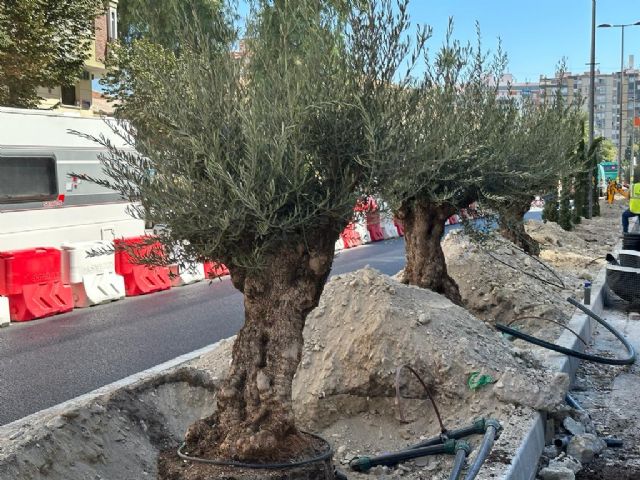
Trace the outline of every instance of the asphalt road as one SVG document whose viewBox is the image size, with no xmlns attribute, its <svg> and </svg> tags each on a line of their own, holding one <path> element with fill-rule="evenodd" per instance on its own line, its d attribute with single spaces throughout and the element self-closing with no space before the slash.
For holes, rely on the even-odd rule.
<svg viewBox="0 0 640 480">
<path fill-rule="evenodd" d="M 235 334 L 243 324 L 242 296 L 233 288 L 228 278 L 221 281 L 203 282 L 146 296 L 128 298 L 118 302 L 77 310 L 58 316 L 22 323 L 14 323 L 9 328 L 0 329 L 0 425 L 4 424 L 98 388 L 112 382 Z M 334 261 L 333 274 L 348 272 L 369 265 L 387 274 L 394 274 L 404 266 L 404 243 L 401 238 L 371 244 L 340 252 Z"/>
<path fill-rule="evenodd" d="M 0 329 L 0 426 L 45 408 L 49 407 L 235 334 L 243 324 L 242 297 L 232 286 L 228 278 L 221 281 L 203 282 L 146 296 L 128 298 L 114 303 L 76 310 L 66 314 L 24 323 L 14 323 L 9 328 Z M 335 259 L 332 274 L 340 274 L 370 265 L 386 274 L 394 274 L 404 266 L 404 243 L 402 238 L 370 244 L 340 252 Z M 540 212 L 530 212 L 526 218 L 540 219 Z"/>
</svg>

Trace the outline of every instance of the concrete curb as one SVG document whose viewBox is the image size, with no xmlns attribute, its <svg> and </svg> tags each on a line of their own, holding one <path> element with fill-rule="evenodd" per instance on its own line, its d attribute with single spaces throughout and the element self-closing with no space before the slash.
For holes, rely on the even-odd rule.
<svg viewBox="0 0 640 480">
<path fill-rule="evenodd" d="M 543 414 L 537 412 L 536 419 L 517 450 L 506 473 L 502 479 L 507 480 L 533 480 L 537 473 L 538 462 L 545 445 L 545 426 L 546 420 Z M 547 363 L 549 367 L 557 371 L 563 372 L 569 375 L 571 382 L 575 379 L 576 372 L 582 360 L 551 351 L 550 350 Z M 569 328 L 576 332 L 587 344 L 591 341 L 595 322 L 587 315 L 576 309 L 568 324 Z M 599 316 L 604 308 L 604 301 L 606 277 L 606 266 L 601 269 L 592 285 L 591 298 L 591 304 L 586 306 Z M 570 331 L 564 330 L 556 342 L 560 346 L 583 352 L 585 345 Z M 622 242 L 619 242 L 613 249 L 614 254 L 621 250 Z M 637 230 L 640 225 L 636 223 L 633 230 Z"/>
</svg>

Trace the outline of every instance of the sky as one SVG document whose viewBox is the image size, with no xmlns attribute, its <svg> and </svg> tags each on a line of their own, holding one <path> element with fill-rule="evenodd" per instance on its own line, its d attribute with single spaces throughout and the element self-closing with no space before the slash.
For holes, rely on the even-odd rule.
<svg viewBox="0 0 640 480">
<path fill-rule="evenodd" d="M 413 23 L 428 24 L 433 28 L 433 36 L 429 43 L 431 50 L 441 46 L 449 17 L 454 17 L 456 37 L 462 40 L 475 40 L 475 21 L 479 21 L 485 48 L 494 50 L 499 36 L 509 57 L 508 73 L 513 74 L 517 82 L 538 81 L 540 74 L 552 75 L 560 59 L 566 57 L 567 69 L 573 73 L 580 73 L 589 70 L 592 0 L 532 0 L 528 1 L 488 0 L 411 0 L 410 12 Z M 621 28 L 602 28 L 596 30 L 596 63 L 601 72 L 608 73 L 620 70 L 621 39 Z M 597 0 L 596 23 L 623 24 L 640 22 L 640 0 Z M 625 28 L 625 66 L 628 66 L 628 55 L 632 53 L 635 57 L 635 66 L 640 68 L 640 26 Z"/>
<path fill-rule="evenodd" d="M 541 74 L 549 76 L 554 74 L 556 65 L 562 58 L 566 58 L 568 72 L 581 73 L 589 69 L 592 0 L 410 0 L 410 11 L 412 24 L 431 25 L 434 34 L 428 43 L 429 50 L 435 50 L 442 44 L 449 17 L 453 17 L 455 26 L 454 37 L 466 41 L 475 41 L 475 22 L 479 21 L 485 49 L 495 50 L 499 37 L 509 58 L 508 73 L 512 74 L 517 82 L 538 81 Z M 604 74 L 620 70 L 621 33 L 619 28 L 605 28 L 596 30 L 596 67 Z M 596 23 L 625 24 L 640 21 L 640 0 L 597 0 Z M 629 53 L 635 55 L 635 67 L 640 67 L 640 26 L 625 28 L 625 66 L 627 66 Z M 240 15 L 247 13 L 246 1 L 238 0 Z"/>
</svg>

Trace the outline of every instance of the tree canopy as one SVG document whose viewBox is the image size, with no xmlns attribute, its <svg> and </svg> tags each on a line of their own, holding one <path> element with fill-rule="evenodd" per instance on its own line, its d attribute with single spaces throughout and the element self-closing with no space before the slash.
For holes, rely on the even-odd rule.
<svg viewBox="0 0 640 480">
<path fill-rule="evenodd" d="M 52 87 L 74 83 L 79 78 L 84 61 L 88 58 L 90 42 L 94 34 L 94 18 L 104 10 L 104 0 L 4 0 L 0 5 L 0 105 L 16 107 L 36 107 L 39 101 L 37 87 Z"/>
<path fill-rule="evenodd" d="M 179 49 L 140 38 L 121 48 L 128 66 L 108 88 L 110 95 L 121 101 L 115 111 L 120 130 L 136 151 L 115 149 L 104 137 L 101 141 L 110 151 L 103 160 L 110 180 L 99 181 L 138 205 L 136 214 L 167 227 L 160 235 L 168 257 L 157 261 L 209 259 L 227 264 L 233 285 L 245 294 L 245 323 L 235 342 L 230 376 L 218 396 L 218 410 L 214 417 L 194 426 L 186 440 L 200 454 L 245 459 L 273 459 L 285 453 L 281 445 L 298 445 L 291 404 L 291 382 L 301 355 L 303 325 L 308 312 L 316 306 L 332 264 L 336 239 L 351 219 L 358 195 L 374 176 L 376 164 L 397 157 L 404 140 L 400 114 L 406 75 L 401 72 L 411 45 L 403 40 L 407 29 L 407 1 L 380 0 L 346 15 L 330 1 L 304 0 L 256 1 L 247 25 L 246 57 L 232 55 L 238 40 L 231 15 L 221 8 L 212 33 L 198 25 L 196 30 L 179 37 Z"/>
</svg>

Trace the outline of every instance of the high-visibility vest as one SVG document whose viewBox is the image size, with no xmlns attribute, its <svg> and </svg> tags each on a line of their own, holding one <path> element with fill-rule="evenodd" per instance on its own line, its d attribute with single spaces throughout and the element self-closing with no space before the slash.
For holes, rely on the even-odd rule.
<svg viewBox="0 0 640 480">
<path fill-rule="evenodd" d="M 640 214 L 640 183 L 634 183 L 631 187 L 630 195 L 629 208 L 631 212 L 636 214 Z"/>
</svg>

